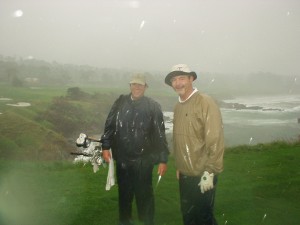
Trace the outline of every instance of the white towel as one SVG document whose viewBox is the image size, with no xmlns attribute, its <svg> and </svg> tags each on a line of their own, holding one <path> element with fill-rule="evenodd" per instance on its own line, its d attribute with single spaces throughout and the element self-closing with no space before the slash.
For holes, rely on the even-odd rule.
<svg viewBox="0 0 300 225">
<path fill-rule="evenodd" d="M 110 190 L 111 187 L 115 185 L 114 169 L 114 161 L 112 157 L 111 157 L 110 161 L 109 164 L 107 179 L 106 188 L 107 191 Z M 112 156 L 112 153 L 110 149 L 111 156 Z"/>
</svg>

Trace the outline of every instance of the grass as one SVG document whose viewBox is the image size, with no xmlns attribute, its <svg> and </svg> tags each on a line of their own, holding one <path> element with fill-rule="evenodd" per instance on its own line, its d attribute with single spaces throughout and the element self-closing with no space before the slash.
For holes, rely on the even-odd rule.
<svg viewBox="0 0 300 225">
<path fill-rule="evenodd" d="M 0 83 L 0 97 L 10 98 L 11 99 L 15 102 L 23 101 L 27 102 L 28 98 L 31 101 L 37 101 L 41 100 L 43 101 L 52 99 L 53 97 L 65 95 L 66 91 L 67 91 L 68 87 L 47 87 L 43 86 L 42 88 L 36 87 L 38 88 L 24 87 L 14 87 L 6 84 Z"/>
<path fill-rule="evenodd" d="M 1 167 L 0 204 L 0 213 L 1 217 L 0 224 L 17 224 L 21 225 L 32 224 L 97 224 L 117 224 L 117 188 L 113 187 L 111 191 L 104 191 L 107 170 L 103 168 L 97 173 L 93 173 L 90 165 L 85 166 L 59 162 L 60 163 L 21 163 L 11 162 Z M 172 191 L 172 195 L 166 196 L 161 199 L 161 205 L 169 215 L 170 211 L 166 210 L 171 202 L 177 203 L 176 197 L 177 191 Z M 164 181 L 156 191 L 156 195 L 161 195 L 166 193 L 166 188 L 167 180 Z M 178 186 L 172 185 L 172 189 Z"/>
<path fill-rule="evenodd" d="M 0 225 L 7 225 L 109 225 L 117 224 L 118 212 L 118 202 L 117 187 L 113 187 L 111 191 L 104 191 L 107 173 L 107 169 L 102 168 L 97 173 L 93 173 L 91 165 L 75 165 L 71 162 L 65 161 L 50 161 L 46 162 L 34 161 L 13 161 L 15 155 L 20 156 L 21 152 L 32 155 L 31 159 L 46 159 L 51 151 L 56 154 L 66 150 L 64 137 L 52 130 L 52 124 L 33 120 L 37 115 L 47 109 L 53 97 L 62 96 L 66 94 L 67 87 L 43 87 L 42 89 L 16 88 L 0 84 L 0 97 L 6 97 L 14 99 L 10 103 L 29 101 L 33 105 L 27 108 L 11 107 L 6 105 L 6 101 L 0 102 L 1 121 L 0 126 Z M 299 162 L 296 160 L 300 158 L 300 143 L 275 142 L 268 144 L 260 144 L 253 146 L 239 146 L 227 149 L 224 160 L 225 164 L 225 170 L 219 177 L 219 182 L 217 190 L 215 213 L 220 225 L 224 224 L 231 225 L 298 225 L 300 220 L 299 210 L 300 190 Z M 159 185 L 155 190 L 156 204 L 156 225 L 177 225 L 182 224 L 179 202 L 178 182 L 175 178 L 175 170 L 173 160 L 171 156 L 167 174 L 163 177 Z M 92 93 L 96 92 L 109 93 L 112 89 L 86 87 L 82 90 Z M 12 156 L 1 160 L 1 156 L 11 155 Z M 154 186 L 157 181 L 157 176 L 153 176 Z M 86 108 L 90 106 L 84 102 L 80 102 Z M 134 204 L 134 218 L 136 218 L 136 209 Z M 149 90 L 149 95 L 158 96 L 153 93 Z M 59 159 L 66 159 L 62 155 Z"/>
<path fill-rule="evenodd" d="M 118 202 L 117 187 L 115 186 L 109 191 L 104 190 L 106 181 L 107 169 L 101 167 L 97 173 L 93 173 L 91 165 L 75 165 L 70 162 L 31 162 L 1 161 L 0 166 L 0 224 L 7 225 L 94 225 L 98 224 L 105 225 L 112 225 L 117 224 L 118 210 Z M 299 165 L 300 151 L 300 145 L 296 143 L 292 144 L 279 142 L 270 144 L 251 146 L 243 146 L 227 149 L 224 160 L 225 170 L 219 177 L 215 207 L 215 213 L 219 224 L 236 225 L 283 225 L 299 225 L 300 217 L 299 213 L 300 187 Z M 158 187 L 154 189 L 156 200 L 156 225 L 177 225 L 182 224 L 179 208 L 178 184 L 175 178 L 175 170 L 172 157 L 171 156 L 167 173 L 162 179 Z M 157 181 L 157 176 L 153 176 L 154 186 Z M 136 218 L 136 210 L 134 205 L 134 217 Z"/>
<path fill-rule="evenodd" d="M 35 121 L 30 119 L 19 112 L 18 113 L 11 111 L 5 113 L 1 115 L 0 126 L 0 157 L 13 158 L 17 156 L 19 158 L 44 159 L 54 157 L 63 157 L 68 154 L 66 150 L 70 151 L 71 146 L 69 146 L 65 138 L 60 134 L 53 131 L 45 126 L 42 126 Z M 64 155 L 56 154 L 59 152 L 64 153 Z M 62 148 L 63 144 L 65 146 Z"/>
<path fill-rule="evenodd" d="M 300 208 L 297 203 L 300 199 L 300 183 L 297 158 L 300 156 L 300 144 L 292 146 L 282 142 L 265 145 L 258 145 L 251 147 L 238 147 L 231 151 L 227 152 L 225 159 L 225 171 L 222 175 L 222 180 L 219 186 L 220 191 L 218 192 L 217 205 L 217 213 L 224 215 L 221 221 L 227 221 L 227 224 L 268 224 L 298 224 L 300 217 L 297 212 Z"/>
</svg>

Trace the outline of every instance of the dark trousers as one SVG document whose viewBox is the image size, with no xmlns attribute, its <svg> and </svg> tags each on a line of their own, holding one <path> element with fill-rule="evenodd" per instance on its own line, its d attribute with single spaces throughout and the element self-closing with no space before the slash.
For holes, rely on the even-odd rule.
<svg viewBox="0 0 300 225">
<path fill-rule="evenodd" d="M 133 199 L 135 198 L 139 220 L 143 222 L 146 225 L 154 225 L 154 198 L 152 182 L 152 172 L 154 167 L 153 163 L 146 160 L 137 160 L 132 162 L 117 162 L 116 169 L 119 197 L 119 216 L 120 224 L 125 225 L 132 224 L 132 207 Z"/>
<path fill-rule="evenodd" d="M 203 194 L 201 193 L 200 186 L 197 185 L 200 181 L 200 177 L 193 177 L 187 176 L 180 174 L 179 182 L 180 196 L 181 210 L 183 218 L 184 225 L 217 225 L 217 221 L 215 220 L 213 212 L 214 208 L 215 190 L 216 190 L 217 176 L 214 176 L 214 189 L 207 191 Z"/>
</svg>

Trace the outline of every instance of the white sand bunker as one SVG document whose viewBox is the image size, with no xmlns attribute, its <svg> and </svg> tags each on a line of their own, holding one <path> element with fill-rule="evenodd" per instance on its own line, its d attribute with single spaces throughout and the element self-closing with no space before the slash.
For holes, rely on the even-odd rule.
<svg viewBox="0 0 300 225">
<path fill-rule="evenodd" d="M 13 99 L 7 98 L 0 98 L 0 101 L 9 101 Z"/>
<path fill-rule="evenodd" d="M 26 102 L 19 102 L 15 104 L 6 104 L 6 105 L 18 107 L 26 107 L 31 106 L 31 104 Z"/>
</svg>

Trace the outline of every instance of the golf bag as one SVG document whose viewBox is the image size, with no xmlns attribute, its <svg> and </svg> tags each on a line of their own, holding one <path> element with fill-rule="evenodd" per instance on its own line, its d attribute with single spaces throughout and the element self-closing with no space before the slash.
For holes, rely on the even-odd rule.
<svg viewBox="0 0 300 225">
<path fill-rule="evenodd" d="M 81 162 L 85 164 L 89 162 L 93 165 L 93 170 L 95 173 L 99 170 L 99 166 L 103 165 L 102 166 L 106 167 L 105 161 L 102 157 L 102 150 L 100 142 L 100 140 L 95 139 L 88 137 L 85 133 L 81 133 L 77 139 L 76 142 L 76 146 L 82 151 L 78 152 L 71 152 L 72 155 L 76 155 L 75 160 L 74 158 L 74 163 L 78 163 Z"/>
</svg>

